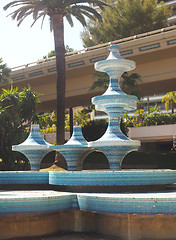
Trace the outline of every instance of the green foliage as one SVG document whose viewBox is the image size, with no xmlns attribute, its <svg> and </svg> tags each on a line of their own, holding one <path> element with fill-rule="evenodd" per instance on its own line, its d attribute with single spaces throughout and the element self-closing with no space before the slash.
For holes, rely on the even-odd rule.
<svg viewBox="0 0 176 240">
<path fill-rule="evenodd" d="M 48 55 L 43 56 L 43 60 L 44 59 L 47 61 L 51 61 L 47 58 L 51 58 L 56 56 L 55 51 L 56 50 L 50 50 L 52 51 L 48 53 Z M 67 45 L 65 47 L 65 53 L 68 53 L 76 51 L 77 50 L 75 50 Z M 41 59 L 40 62 L 41 64 Z"/>
<path fill-rule="evenodd" d="M 40 126 L 41 132 L 46 134 L 49 133 L 55 133 L 56 131 L 56 113 L 54 112 L 50 113 L 45 113 L 38 116 L 38 122 Z M 90 120 L 90 113 L 92 110 L 93 106 L 91 105 L 89 106 L 87 106 L 82 109 L 78 109 L 76 113 L 73 114 L 73 126 L 82 126 L 82 127 L 87 124 Z M 65 130 L 66 132 L 70 131 L 70 125 L 69 116 L 70 115 L 66 114 L 65 121 Z"/>
<path fill-rule="evenodd" d="M 41 131 L 41 133 L 47 134 L 50 133 L 56 133 L 57 128 L 56 125 L 56 114 L 53 110 L 53 112 L 48 112 L 38 115 L 38 123 L 40 127 Z"/>
<path fill-rule="evenodd" d="M 109 77 L 106 73 L 100 72 L 96 72 L 93 76 L 94 79 L 96 79 L 93 83 L 93 84 L 90 89 L 91 91 L 100 90 L 104 90 L 104 91 L 108 88 L 109 82 Z"/>
<path fill-rule="evenodd" d="M 40 129 L 46 128 L 48 127 L 52 127 L 55 123 L 56 125 L 56 120 L 55 113 L 54 111 L 52 112 L 48 112 L 38 115 L 38 124 L 40 125 Z"/>
<path fill-rule="evenodd" d="M 75 50 L 67 45 L 65 47 L 65 53 L 68 53 L 76 51 L 77 50 Z"/>
<path fill-rule="evenodd" d="M 106 6 L 108 5 L 102 1 L 98 0 L 88 0 L 84 1 L 80 0 L 75 1 L 69 0 L 65 1 L 61 0 L 54 0 L 46 1 L 36 0 L 31 2 L 31 1 L 26 0 L 20 1 L 22 0 L 17 0 L 11 2 L 6 5 L 5 5 L 3 9 L 6 10 L 9 8 L 14 8 L 18 7 L 15 11 L 9 14 L 12 18 L 12 19 L 16 19 L 18 22 L 18 26 L 22 23 L 24 19 L 30 15 L 32 15 L 33 19 L 33 22 L 31 26 L 33 26 L 38 19 L 42 19 L 42 26 L 44 20 L 47 15 L 50 17 L 50 29 L 53 30 L 53 17 L 54 15 L 58 15 L 62 16 L 62 18 L 65 16 L 68 22 L 72 27 L 73 25 L 73 21 L 72 17 L 74 16 L 83 26 L 86 26 L 86 22 L 85 17 L 87 17 L 92 20 L 93 20 L 97 19 L 101 21 L 101 14 L 98 13 L 95 9 L 90 6 L 84 3 L 91 4 L 95 3 L 99 8 L 103 10 L 105 5 Z"/>
<path fill-rule="evenodd" d="M 37 92 L 32 92 L 30 88 L 24 88 L 20 93 L 17 88 L 13 88 L 12 85 L 10 89 L 2 89 L 0 96 L 0 110 L 1 108 L 0 117 L 0 157 L 3 161 L 3 169 L 8 170 L 14 170 L 16 165 L 22 160 L 17 157 L 17 153 L 12 152 L 12 146 L 20 143 L 24 141 L 27 136 L 27 131 L 29 128 L 30 124 L 34 122 L 36 118 L 35 110 L 37 105 L 39 101 Z"/>
<path fill-rule="evenodd" d="M 160 125 L 172 124 L 176 124 L 176 114 L 168 114 L 158 113 L 156 114 L 155 112 L 155 114 L 146 116 L 143 122 L 144 127 L 145 126 Z"/>
<path fill-rule="evenodd" d="M 1 57 L 0 60 L 0 84 L 9 83 L 13 82 L 12 81 L 12 79 L 10 77 L 11 69 L 7 67 L 7 64 L 3 64 L 3 61 Z"/>
<path fill-rule="evenodd" d="M 41 129 L 41 134 L 55 133 L 56 133 L 57 127 L 56 129 L 56 125 L 53 125 L 51 128 L 49 125 L 46 127 Z"/>
<path fill-rule="evenodd" d="M 126 127 L 131 127 L 150 126 L 161 125 L 172 124 L 176 124 L 176 113 L 172 114 L 164 114 L 156 104 L 155 107 L 152 107 L 152 105 L 149 109 L 149 113 L 145 112 L 144 109 L 140 109 L 135 112 L 134 115 L 135 116 L 130 116 L 126 113 L 124 114 L 123 119 L 123 123 L 124 123 Z"/>
<path fill-rule="evenodd" d="M 122 75 L 121 86 L 122 89 L 125 93 L 137 96 L 139 100 L 142 96 L 139 90 L 137 83 L 141 81 L 142 81 L 141 76 L 139 74 L 135 73 L 130 74 L 130 75 L 126 72 L 125 71 Z"/>
<path fill-rule="evenodd" d="M 76 113 L 73 114 L 73 126 L 80 126 L 84 127 L 87 123 L 88 122 L 90 121 L 90 111 L 92 111 L 90 107 L 85 107 L 82 109 L 78 109 Z M 69 116 L 66 116 L 65 125 L 65 130 L 68 131 L 70 130 L 70 124 L 69 126 L 70 121 L 69 120 Z"/>
<path fill-rule="evenodd" d="M 103 22 L 94 21 L 90 21 L 85 29 L 82 33 L 82 38 L 84 45 L 84 47 L 88 47 L 107 42 L 143 33 L 162 28 L 167 26 L 167 20 L 172 14 L 172 10 L 163 2 L 158 5 L 156 0 L 115 0 L 117 1 L 111 0 L 107 0 L 107 2 L 111 7 L 105 9 L 102 13 Z"/>
<path fill-rule="evenodd" d="M 174 103 L 176 103 L 176 91 L 172 91 L 172 92 L 165 93 L 167 94 L 163 97 L 162 102 L 165 103 L 165 108 L 168 113 L 170 106 L 171 106 L 172 113 L 174 113 Z"/>
<path fill-rule="evenodd" d="M 90 120 L 90 114 L 88 113 L 85 114 L 85 112 L 81 110 L 78 110 L 77 113 L 76 112 L 73 116 L 73 125 L 76 126 L 84 126 L 87 122 L 88 121 Z"/>
<path fill-rule="evenodd" d="M 127 127 L 133 127 L 135 124 L 135 118 L 127 114 L 127 111 L 123 116 L 123 120 L 122 120 L 124 125 Z"/>
<path fill-rule="evenodd" d="M 121 77 L 119 84 L 121 88 L 125 93 L 137 96 L 139 100 L 142 96 L 138 88 L 137 82 L 142 81 L 142 80 L 140 75 L 136 73 L 133 73 L 129 75 L 127 72 L 124 72 Z M 104 90 L 104 91 L 108 88 L 109 84 L 109 77 L 106 73 L 100 72 L 96 72 L 92 77 L 96 79 L 90 89 L 91 91 L 100 90 Z"/>
</svg>

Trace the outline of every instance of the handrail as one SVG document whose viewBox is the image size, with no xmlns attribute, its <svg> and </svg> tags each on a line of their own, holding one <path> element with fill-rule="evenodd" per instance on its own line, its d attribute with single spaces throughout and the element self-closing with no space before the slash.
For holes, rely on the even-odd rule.
<svg viewBox="0 0 176 240">
<path fill-rule="evenodd" d="M 91 51 L 96 49 L 100 49 L 104 47 L 108 47 L 109 45 L 118 44 L 130 41 L 137 39 L 140 39 L 146 37 L 151 36 L 155 34 L 159 34 L 165 32 L 171 31 L 172 30 L 176 30 L 176 25 L 173 25 L 168 27 L 156 30 L 145 33 L 140 34 L 124 38 L 112 41 L 112 42 L 105 43 L 98 45 L 97 45 L 83 49 L 76 51 L 64 54 L 66 55 L 64 56 L 71 56 L 77 54 L 86 53 L 84 52 Z M 55 56 L 50 58 L 44 59 L 42 59 L 35 62 L 33 62 L 26 64 L 15 67 L 14 67 L 11 69 L 12 71 L 19 70 L 24 68 L 33 66 L 38 64 L 42 62 L 42 63 L 47 62 L 53 60 L 55 60 L 56 57 Z"/>
</svg>

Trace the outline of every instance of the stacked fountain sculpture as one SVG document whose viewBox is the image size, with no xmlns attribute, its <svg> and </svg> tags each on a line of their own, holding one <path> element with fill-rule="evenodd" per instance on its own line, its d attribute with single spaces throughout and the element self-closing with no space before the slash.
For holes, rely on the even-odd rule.
<svg viewBox="0 0 176 240">
<path fill-rule="evenodd" d="M 120 129 L 120 122 L 123 115 L 126 111 L 132 110 L 136 108 L 137 97 L 130 95 L 124 93 L 119 86 L 119 79 L 123 73 L 135 69 L 135 62 L 128 60 L 122 59 L 119 53 L 119 46 L 110 46 L 110 54 L 106 60 L 100 61 L 95 64 L 95 69 L 98 71 L 105 72 L 109 75 L 110 79 L 109 87 L 105 93 L 101 96 L 97 96 L 92 99 L 92 103 L 95 104 L 96 109 L 102 111 L 106 112 L 109 116 L 109 122 L 107 130 L 105 134 L 101 138 L 96 141 L 90 142 L 88 144 L 82 135 L 81 127 L 75 127 L 72 138 L 64 145 L 51 146 L 46 144 L 46 142 L 38 144 L 35 139 L 39 134 L 38 132 L 36 136 L 36 129 L 34 132 L 33 128 L 38 128 L 33 126 L 32 125 L 32 130 L 30 135 L 28 139 L 23 143 L 17 146 L 13 146 L 13 150 L 21 152 L 26 155 L 31 163 L 31 170 L 39 170 L 39 164 L 42 156 L 52 150 L 58 151 L 64 156 L 68 166 L 68 170 L 81 170 L 81 166 L 79 159 L 84 152 L 95 149 L 99 150 L 105 154 L 109 162 L 110 170 L 119 170 L 123 159 L 126 154 L 131 151 L 137 150 L 140 145 L 140 142 L 131 140 L 122 133 Z M 35 161 L 39 163 L 34 164 L 34 157 Z M 30 144 L 30 151 L 25 149 L 28 149 Z"/>
<path fill-rule="evenodd" d="M 81 166 L 79 160 L 82 154 L 86 151 L 97 149 L 105 154 L 109 162 L 110 170 L 119 170 L 123 159 L 126 154 L 131 151 L 137 150 L 140 145 L 140 142 L 131 140 L 122 133 L 120 129 L 120 122 L 123 115 L 126 111 L 132 110 L 136 108 L 137 96 L 128 95 L 123 92 L 119 86 L 119 79 L 123 73 L 135 69 L 135 62 L 130 60 L 122 59 L 119 53 L 119 46 L 110 46 L 110 54 L 106 60 L 100 61 L 95 64 L 95 69 L 98 71 L 105 72 L 109 75 L 110 79 L 109 87 L 105 93 L 101 96 L 97 96 L 92 99 L 92 103 L 95 104 L 96 109 L 102 111 L 106 112 L 109 116 L 109 122 L 107 130 L 105 134 L 101 138 L 96 141 L 90 142 L 88 144 L 82 135 L 81 127 L 75 127 L 72 138 L 65 144 L 61 145 L 51 146 L 45 142 L 38 143 L 35 139 L 38 138 L 39 132 L 34 131 L 33 128 L 37 128 L 36 126 L 32 126 L 32 130 L 28 139 L 23 143 L 17 146 L 13 146 L 13 150 L 21 152 L 26 155 L 31 163 L 31 170 L 39 170 L 39 164 L 41 161 L 41 157 L 50 151 L 53 150 L 59 151 L 65 158 L 69 170 L 81 170 Z M 34 165 L 34 157 L 36 162 L 40 161 Z M 29 149 L 30 144 L 30 151 L 25 149 Z"/>
<path fill-rule="evenodd" d="M 119 86 L 119 80 L 122 74 L 135 68 L 135 62 L 128 60 L 122 59 L 119 53 L 119 46 L 110 46 L 110 55 L 106 60 L 100 61 L 95 64 L 95 69 L 98 71 L 105 72 L 109 75 L 110 79 L 109 87 L 105 93 L 101 96 L 97 96 L 92 99 L 92 103 L 95 104 L 96 110 L 105 111 L 109 116 L 109 121 L 108 128 L 105 134 L 101 138 L 96 141 L 89 143 L 89 147 L 93 147 L 98 149 L 104 153 L 107 156 L 111 170 L 119 170 L 123 159 L 126 154 L 131 151 L 137 150 L 140 145 L 140 142 L 131 140 L 122 133 L 120 129 L 120 123 L 121 119 L 125 112 L 136 109 L 137 98 L 136 96 L 128 95 L 123 92 Z"/>
</svg>

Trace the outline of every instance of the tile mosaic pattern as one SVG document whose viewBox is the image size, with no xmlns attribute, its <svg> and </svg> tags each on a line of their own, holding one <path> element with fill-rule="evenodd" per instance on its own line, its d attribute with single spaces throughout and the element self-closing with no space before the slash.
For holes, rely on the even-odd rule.
<svg viewBox="0 0 176 240">
<path fill-rule="evenodd" d="M 61 193 L 54 191 L 42 191 L 36 190 L 38 191 L 0 191 L 0 214 L 13 214 L 32 213 L 53 212 L 61 211 L 71 209 L 72 207 L 73 199 L 76 199 L 76 195 L 68 193 Z"/>
<path fill-rule="evenodd" d="M 35 171 L 0 171 L 0 184 L 43 184 L 71 186 L 122 186 L 149 185 L 172 184 L 176 182 L 176 170 L 135 170 L 127 171 L 58 171 L 52 171 L 48 172 L 42 171 L 43 172 Z"/>
<path fill-rule="evenodd" d="M 135 193 L 131 194 L 127 193 L 111 194 L 77 194 L 78 203 L 80 210 L 85 211 L 91 211 L 101 213 L 124 214 L 152 215 L 160 214 L 169 215 L 176 215 L 176 192 L 167 192 L 163 193 L 157 192 L 159 193 Z"/>
<path fill-rule="evenodd" d="M 103 136 L 99 140 L 95 141 L 89 143 L 89 147 L 95 148 L 103 152 L 106 156 L 109 162 L 110 168 L 112 170 L 120 170 L 121 164 L 124 157 L 129 151 L 137 150 L 140 145 L 140 142 L 131 140 L 122 133 L 120 129 L 120 122 L 122 117 L 125 112 L 136 108 L 137 98 L 134 96 L 128 95 L 123 92 L 122 91 L 119 85 L 118 80 L 123 73 L 135 69 L 135 63 L 130 60 L 122 59 L 119 53 L 119 46 L 110 46 L 110 53 L 107 59 L 95 63 L 95 70 L 102 72 L 106 72 L 110 78 L 109 82 L 109 86 L 105 93 L 101 96 L 97 96 L 92 98 L 92 102 L 95 106 L 95 110 L 103 111 L 107 113 L 109 117 L 109 121 L 107 130 Z"/>
<path fill-rule="evenodd" d="M 72 171 L 77 170 L 78 166 L 79 166 L 78 161 L 82 154 L 86 151 L 88 147 L 88 143 L 87 142 L 84 138 L 82 134 L 82 131 L 80 126 L 77 126 L 73 128 L 73 132 L 72 136 L 68 142 L 66 144 L 62 145 L 49 146 L 48 149 L 59 151 L 64 157 L 67 163 L 67 167 L 68 171 Z"/>
<path fill-rule="evenodd" d="M 0 184 L 48 184 L 49 182 L 49 172 L 29 171 L 0 171 Z"/>
<path fill-rule="evenodd" d="M 57 172 L 51 171 L 49 174 L 49 184 L 54 185 L 77 186 L 116 186 L 149 185 L 172 184 L 176 182 L 176 170 L 133 170 L 129 171 L 73 171 L 69 172 L 65 171 L 61 172 Z"/>
<path fill-rule="evenodd" d="M 31 170 L 39 170 L 42 159 L 45 155 L 51 151 L 47 148 L 52 144 L 47 143 L 42 137 L 40 133 L 39 125 L 35 124 L 34 124 L 32 125 L 31 126 L 31 130 L 29 135 L 27 139 L 22 143 L 21 144 L 12 146 L 12 150 L 15 151 L 21 152 L 23 154 L 27 157 L 29 161 L 31 166 Z"/>
<path fill-rule="evenodd" d="M 176 192 L 169 192 L 161 193 L 163 192 L 153 193 L 120 193 L 116 194 L 92 193 L 70 193 L 51 191 L 50 190 L 46 191 L 0 191 L 0 215 L 34 213 L 55 212 L 73 209 L 78 209 L 82 211 L 87 211 L 96 213 L 125 214 L 152 215 L 160 214 L 169 215 L 176 215 Z"/>
</svg>

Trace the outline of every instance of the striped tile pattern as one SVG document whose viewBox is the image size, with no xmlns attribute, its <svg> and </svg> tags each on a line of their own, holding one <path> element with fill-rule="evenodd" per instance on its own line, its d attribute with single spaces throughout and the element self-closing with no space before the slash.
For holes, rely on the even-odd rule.
<svg viewBox="0 0 176 240">
<path fill-rule="evenodd" d="M 120 127 L 120 122 L 122 117 L 125 112 L 136 108 L 137 97 L 133 96 L 127 95 L 123 92 L 119 86 L 118 79 L 122 76 L 123 72 L 131 70 L 135 68 L 135 64 L 133 61 L 122 59 L 119 53 L 119 46 L 111 46 L 110 49 L 110 53 L 109 57 L 105 60 L 100 61 L 95 64 L 95 69 L 101 72 L 105 72 L 109 75 L 110 79 L 109 87 L 105 93 L 101 96 L 97 96 L 92 99 L 92 103 L 95 104 L 96 109 L 102 111 L 106 112 L 109 116 L 109 121 L 108 128 L 105 134 L 101 138 L 96 141 L 89 143 L 89 147 L 92 147 L 100 150 L 107 156 L 111 170 L 120 170 L 121 164 L 124 157 L 129 151 L 137 150 L 140 145 L 140 141 L 133 141 L 128 138 L 121 132 Z"/>
<path fill-rule="evenodd" d="M 0 171 L 0 184 L 48 184 L 49 182 L 49 172 L 29 171 Z"/>
<path fill-rule="evenodd" d="M 57 172 L 51 171 L 49 174 L 49 184 L 54 185 L 77 186 L 120 186 L 143 185 L 153 185 L 168 184 L 172 184 L 176 182 L 176 170 L 134 170 L 132 171 L 76 171 L 66 172 L 68 171 Z"/>
<path fill-rule="evenodd" d="M 61 193 L 53 191 L 1 191 L 0 194 L 0 202 L 1 200 L 0 209 L 0 214 L 11 214 L 32 213 L 53 212 L 68 210 L 72 208 L 72 204 L 74 200 L 75 198 L 76 200 L 76 195 L 68 193 Z"/>
<path fill-rule="evenodd" d="M 1 191 L 0 200 L 1 201 L 0 208 L 0 215 L 14 214 L 37 213 L 55 212 L 73 209 L 79 209 L 82 211 L 87 211 L 96 213 L 125 214 L 152 215 L 160 214 L 167 215 L 176 215 L 176 192 L 172 192 L 144 193 L 120 193 L 116 194 L 92 193 L 68 193 L 52 191 L 40 191 Z"/>
<path fill-rule="evenodd" d="M 21 144 L 12 146 L 12 150 L 15 151 L 21 152 L 23 154 L 27 157 L 29 161 L 31 166 L 31 170 L 33 170 L 38 171 L 40 167 L 40 162 L 41 164 L 42 159 L 46 154 L 50 152 L 51 151 L 47 148 L 52 144 L 47 143 L 42 137 L 40 133 L 39 125 L 35 124 L 31 125 L 31 130 L 29 135 L 27 139 L 22 143 Z"/>
<path fill-rule="evenodd" d="M 172 184 L 176 182 L 176 170 L 135 170 L 127 171 L 58 171 L 43 172 L 35 171 L 0 171 L 0 184 L 46 184 L 55 185 L 76 186 L 114 186 L 149 185 Z"/>
<path fill-rule="evenodd" d="M 72 136 L 69 141 L 65 144 L 63 145 L 49 146 L 49 149 L 58 151 L 59 152 L 63 155 L 67 163 L 67 168 L 70 172 L 71 171 L 77 170 L 78 165 L 78 161 L 82 154 L 87 150 L 88 146 L 88 144 L 82 134 L 82 130 L 80 126 L 77 126 L 73 128 L 73 132 Z"/>
<path fill-rule="evenodd" d="M 168 215 L 176 215 L 176 192 L 165 193 L 135 193 L 131 194 L 127 193 L 111 194 L 77 194 L 79 208 L 83 211 L 91 211 L 99 213 L 125 214 L 151 215 L 161 214 Z"/>
</svg>

